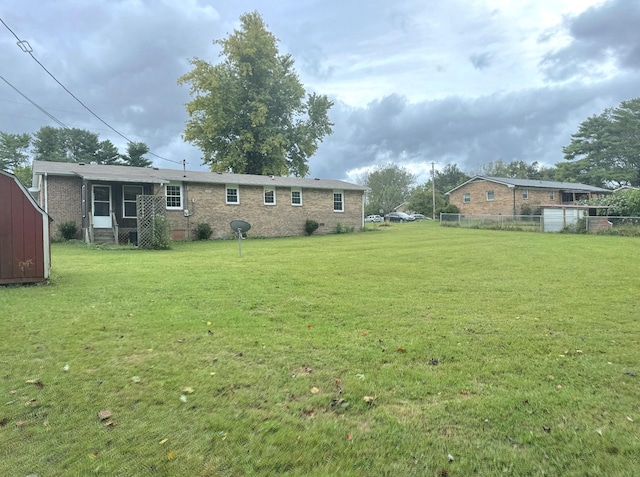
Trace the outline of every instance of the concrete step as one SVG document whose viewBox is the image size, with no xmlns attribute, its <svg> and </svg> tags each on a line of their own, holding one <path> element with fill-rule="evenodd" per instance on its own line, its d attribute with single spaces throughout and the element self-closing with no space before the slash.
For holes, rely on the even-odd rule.
<svg viewBox="0 0 640 477">
<path fill-rule="evenodd" d="M 94 239 L 94 243 L 111 244 L 115 243 L 113 229 L 94 229 L 93 234 Z"/>
</svg>

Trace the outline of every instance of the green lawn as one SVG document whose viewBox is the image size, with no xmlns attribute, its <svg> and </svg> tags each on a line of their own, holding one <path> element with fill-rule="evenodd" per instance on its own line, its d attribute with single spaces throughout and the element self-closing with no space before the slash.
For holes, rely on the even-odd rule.
<svg viewBox="0 0 640 477">
<path fill-rule="evenodd" d="M 426 222 L 381 226 L 368 233 L 243 241 L 241 258 L 236 241 L 177 243 L 169 251 L 109 250 L 68 243 L 53 245 L 51 285 L 0 288 L 0 476 L 122 475 L 211 476 L 277 475 L 402 476 L 537 475 L 587 476 L 640 475 L 640 242 L 638 238 L 457 229 Z M 100 411 L 110 411 L 111 417 L 100 420 Z"/>
</svg>

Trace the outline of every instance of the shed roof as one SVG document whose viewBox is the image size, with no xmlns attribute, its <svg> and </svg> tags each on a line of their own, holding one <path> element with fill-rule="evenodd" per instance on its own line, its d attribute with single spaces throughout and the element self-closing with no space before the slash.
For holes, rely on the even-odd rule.
<svg viewBox="0 0 640 477">
<path fill-rule="evenodd" d="M 173 169 L 166 169 L 123 166 L 43 161 L 33 161 L 33 175 L 45 175 L 74 176 L 93 181 L 103 181 L 165 184 L 176 181 L 195 183 L 224 184 L 235 184 L 240 185 L 292 187 L 365 191 L 367 187 L 338 180 L 314 179 L 305 178 L 225 173 L 217 173 L 205 171 L 185 171 Z"/>
<path fill-rule="evenodd" d="M 483 180 L 505 185 L 509 187 L 534 188 L 538 188 L 559 190 L 577 192 L 588 192 L 611 193 L 611 190 L 585 184 L 579 183 L 552 181 L 535 180 L 527 179 L 505 178 L 488 176 L 483 176 L 477 175 L 446 193 L 450 194 L 456 190 L 470 183 Z"/>
</svg>

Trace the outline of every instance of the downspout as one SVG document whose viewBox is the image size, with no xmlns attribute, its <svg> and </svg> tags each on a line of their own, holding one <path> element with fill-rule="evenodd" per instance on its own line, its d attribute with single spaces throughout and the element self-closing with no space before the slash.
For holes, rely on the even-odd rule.
<svg viewBox="0 0 640 477">
<path fill-rule="evenodd" d="M 48 206 L 48 174 L 46 171 L 44 174 L 44 184 L 43 188 L 44 194 L 44 201 L 43 205 L 44 209 L 47 214 L 49 213 Z"/>
<path fill-rule="evenodd" d="M 83 179 L 81 191 L 81 203 L 82 223 L 82 227 L 84 235 L 84 239 L 86 243 L 90 243 L 91 241 L 90 239 L 88 218 L 87 191 L 87 183 L 86 179 Z"/>
<path fill-rule="evenodd" d="M 48 214 L 43 214 L 43 255 L 44 277 L 42 278 L 48 279 L 50 275 L 51 262 L 50 229 L 50 218 Z"/>
<path fill-rule="evenodd" d="M 513 187 L 513 215 L 515 218 L 516 214 L 516 187 Z"/>
</svg>

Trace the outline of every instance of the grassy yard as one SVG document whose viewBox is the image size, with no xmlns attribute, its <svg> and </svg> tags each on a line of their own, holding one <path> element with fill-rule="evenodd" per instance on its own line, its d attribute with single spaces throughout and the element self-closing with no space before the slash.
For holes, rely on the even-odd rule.
<svg viewBox="0 0 640 477">
<path fill-rule="evenodd" d="M 215 476 L 333 475 L 346 476 L 438 476 L 501 475 L 623 476 L 640 475 L 640 241 L 634 238 L 473 230 L 442 227 L 426 222 L 386 226 L 369 233 L 244 241 L 241 258 L 235 241 L 178 243 L 170 251 L 104 250 L 71 243 L 53 245 L 51 285 L 0 288 L 0 476 L 120 475 Z"/>
</svg>

